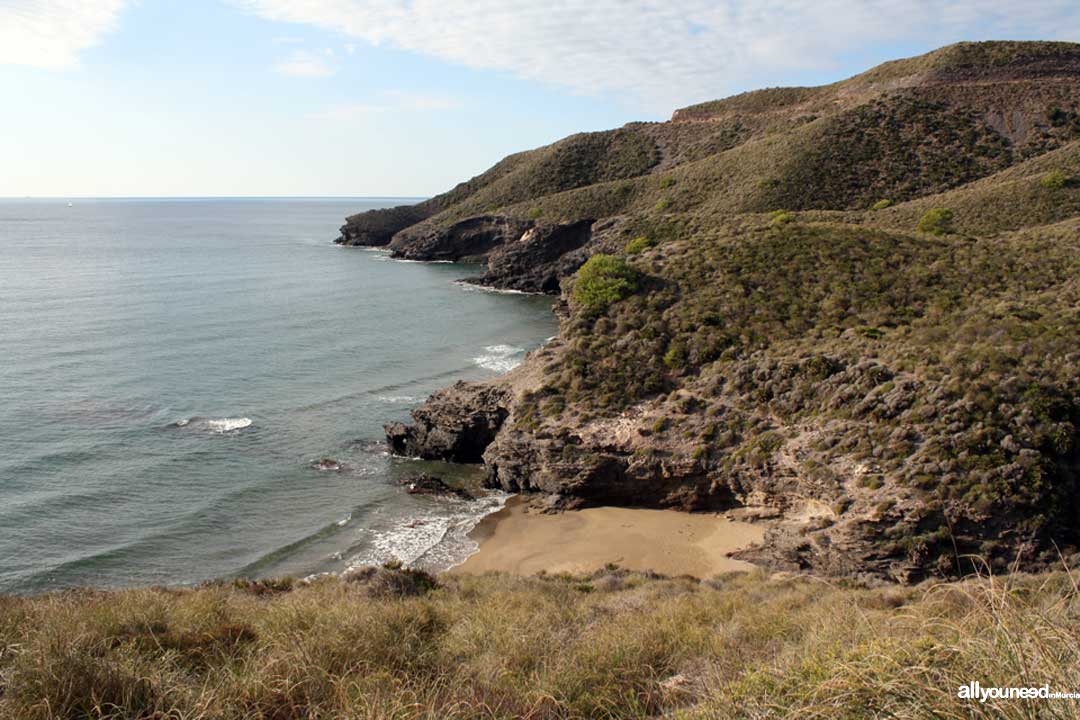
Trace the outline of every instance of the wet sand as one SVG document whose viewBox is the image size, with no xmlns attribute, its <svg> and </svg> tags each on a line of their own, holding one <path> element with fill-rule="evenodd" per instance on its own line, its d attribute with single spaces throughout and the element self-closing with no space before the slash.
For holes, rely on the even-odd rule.
<svg viewBox="0 0 1080 720">
<path fill-rule="evenodd" d="M 650 570 L 667 575 L 692 575 L 703 578 L 725 572 L 752 569 L 754 565 L 727 557 L 728 553 L 761 542 L 764 530 L 763 526 L 728 520 L 716 514 L 691 514 L 678 511 L 603 507 L 547 515 L 531 509 L 522 498 L 513 498 L 502 510 L 483 519 L 470 536 L 479 543 L 479 550 L 462 564 L 450 569 L 450 573 L 480 573 L 493 570 L 528 576 L 543 571 L 550 573 L 587 573 L 613 563 L 630 570 Z"/>
</svg>

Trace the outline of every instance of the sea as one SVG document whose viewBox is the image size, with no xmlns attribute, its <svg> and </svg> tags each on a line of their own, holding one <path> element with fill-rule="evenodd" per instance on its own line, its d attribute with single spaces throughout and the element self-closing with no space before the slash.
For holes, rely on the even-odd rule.
<svg viewBox="0 0 1080 720">
<path fill-rule="evenodd" d="M 76 586 L 111 587 L 188 584 L 235 577 L 308 576 L 394 560 L 434 571 L 459 563 L 477 548 L 467 535 L 481 517 L 503 506 L 505 494 L 479 488 L 479 469 L 393 457 L 385 445 L 382 424 L 403 419 L 431 393 L 458 380 L 490 378 L 511 369 L 557 332 L 550 298 L 484 291 L 459 281 L 479 273 L 477 265 L 393 261 L 386 252 L 332 244 L 346 215 L 410 200 L 370 198 L 263 199 L 0 199 L 0 593 L 34 593 Z M 402 483 L 421 471 L 474 488 L 481 497 L 475 501 L 408 494 Z"/>
</svg>

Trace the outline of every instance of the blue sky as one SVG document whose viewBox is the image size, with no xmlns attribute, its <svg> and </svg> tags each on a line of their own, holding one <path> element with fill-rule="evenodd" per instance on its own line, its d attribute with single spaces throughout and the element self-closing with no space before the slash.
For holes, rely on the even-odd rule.
<svg viewBox="0 0 1080 720">
<path fill-rule="evenodd" d="M 1020 3 L 1010 0 L 919 2 L 892 0 L 657 0 L 557 0 L 544 3 L 502 0 L 0 0 L 0 92 L 5 99 L 0 128 L 0 196 L 432 195 L 487 168 L 508 153 L 548 143 L 573 132 L 615 127 L 631 120 L 664 120 L 676 107 L 763 86 L 830 82 L 894 57 L 913 55 L 962 39 L 1080 39 L 1080 18 L 1074 0 Z"/>
</svg>

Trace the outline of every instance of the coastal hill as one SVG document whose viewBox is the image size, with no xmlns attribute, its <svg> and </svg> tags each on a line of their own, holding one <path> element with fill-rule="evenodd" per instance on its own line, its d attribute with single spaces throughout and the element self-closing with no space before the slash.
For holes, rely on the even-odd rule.
<svg viewBox="0 0 1080 720">
<path fill-rule="evenodd" d="M 975 556 L 997 568 L 1042 568 L 1073 552 L 1077 543 L 1080 395 L 1080 44 L 996 42 L 955 44 L 921 57 L 891 62 L 830 86 L 763 90 L 677 110 L 670 121 L 573 136 L 552 145 L 511 156 L 477 177 L 419 205 L 370 212 L 348 218 L 339 243 L 388 246 L 396 258 L 486 261 L 480 285 L 559 295 L 560 335 L 509 375 L 487 383 L 463 383 L 437 394 L 413 413 L 413 424 L 387 426 L 390 443 L 401 454 L 485 464 L 490 485 L 545 494 L 552 509 L 604 504 L 722 510 L 767 523 L 766 541 L 743 556 L 771 567 L 908 580 L 969 572 Z"/>
</svg>

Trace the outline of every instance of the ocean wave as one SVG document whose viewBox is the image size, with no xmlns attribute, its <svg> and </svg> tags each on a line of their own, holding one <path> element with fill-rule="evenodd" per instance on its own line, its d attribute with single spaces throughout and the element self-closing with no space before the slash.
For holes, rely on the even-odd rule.
<svg viewBox="0 0 1080 720">
<path fill-rule="evenodd" d="M 252 419 L 245 417 L 238 418 L 227 418 L 206 420 L 206 425 L 209 430 L 221 434 L 246 428 L 252 425 Z"/>
<path fill-rule="evenodd" d="M 476 284 L 467 280 L 456 280 L 451 283 L 466 291 L 513 295 L 543 296 L 546 293 L 527 291 L 509 288 L 499 288 Z"/>
<path fill-rule="evenodd" d="M 376 398 L 378 401 L 396 404 L 403 403 L 413 403 L 417 402 L 421 399 L 415 396 L 401 395 L 397 395 L 389 396 L 381 395 Z"/>
<path fill-rule="evenodd" d="M 223 418 L 206 418 L 198 416 L 178 419 L 165 427 L 170 428 L 207 431 L 219 434 L 234 432 L 251 426 L 253 422 L 249 417 Z"/>
<path fill-rule="evenodd" d="M 368 530 L 371 540 L 364 552 L 351 558 L 347 570 L 397 561 L 405 566 L 433 571 L 442 571 L 461 563 L 478 549 L 478 544 L 468 536 L 483 518 L 501 509 L 512 495 L 501 492 L 494 492 L 473 501 L 462 501 L 446 498 L 440 498 L 440 504 L 452 508 L 447 514 L 430 514 L 411 518 L 385 530 Z"/>
<path fill-rule="evenodd" d="M 498 372 L 507 372 L 520 365 L 524 358 L 525 349 L 501 344 L 484 347 L 485 353 L 472 359 L 475 364 L 486 369 Z"/>
</svg>

